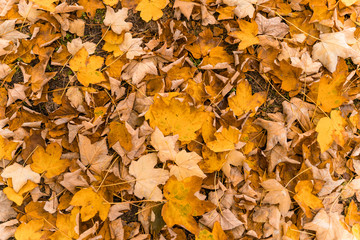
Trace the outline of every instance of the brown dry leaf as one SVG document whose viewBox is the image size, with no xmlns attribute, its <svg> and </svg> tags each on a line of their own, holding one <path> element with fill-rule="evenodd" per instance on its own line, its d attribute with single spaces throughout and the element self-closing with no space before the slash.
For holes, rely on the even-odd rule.
<svg viewBox="0 0 360 240">
<path fill-rule="evenodd" d="M 132 138 L 126 127 L 124 122 L 111 122 L 109 126 L 110 130 L 110 131 L 108 135 L 108 139 L 109 147 L 111 147 L 117 142 L 119 142 L 122 147 L 127 151 L 131 151 L 131 150 L 133 146 L 131 140 Z"/>
<path fill-rule="evenodd" d="M 175 160 L 177 152 L 178 152 L 178 148 L 176 145 L 176 143 L 178 139 L 178 135 L 164 137 L 163 133 L 156 127 L 154 132 L 152 133 L 151 138 L 151 145 L 158 151 L 157 155 L 159 158 L 161 162 L 165 162 L 168 160 Z"/>
<path fill-rule="evenodd" d="M 269 121 L 262 119 L 256 119 L 253 123 L 262 127 L 267 130 L 267 144 L 266 151 L 270 150 L 278 143 L 281 145 L 286 149 L 288 149 L 287 138 L 287 131 L 285 126 L 283 122 L 279 122 Z"/>
<path fill-rule="evenodd" d="M 268 191 L 265 196 L 263 200 L 263 203 L 275 204 L 279 204 L 279 209 L 282 215 L 285 216 L 288 212 L 290 208 L 291 202 L 291 200 L 287 189 L 282 186 L 279 182 L 274 179 L 270 179 L 261 183 L 261 185 L 264 189 Z"/>
<path fill-rule="evenodd" d="M 90 169 L 97 173 L 99 173 L 105 170 L 109 166 L 112 156 L 108 155 L 108 149 L 106 144 L 106 140 L 105 138 L 99 141 L 92 144 L 90 140 L 86 136 L 80 135 L 79 136 L 79 148 L 81 160 L 84 165 L 88 165 Z"/>
</svg>

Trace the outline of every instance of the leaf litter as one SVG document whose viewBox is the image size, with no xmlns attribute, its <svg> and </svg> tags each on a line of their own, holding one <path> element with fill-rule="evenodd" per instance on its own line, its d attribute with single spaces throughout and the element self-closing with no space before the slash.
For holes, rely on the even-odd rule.
<svg viewBox="0 0 360 240">
<path fill-rule="evenodd" d="M 358 67 L 360 60 L 360 2 L 355 0 L 326 1 L 316 0 L 287 1 L 251 0 L 102 0 L 0 0 L 0 157 L 0 239 L 35 240 L 103 239 L 110 240 L 137 239 L 223 239 L 339 240 L 360 239 L 360 108 L 360 75 Z"/>
</svg>

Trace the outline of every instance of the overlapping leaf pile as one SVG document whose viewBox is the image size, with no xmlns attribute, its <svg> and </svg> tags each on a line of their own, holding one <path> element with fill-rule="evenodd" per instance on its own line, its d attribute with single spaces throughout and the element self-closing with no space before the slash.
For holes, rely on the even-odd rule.
<svg viewBox="0 0 360 240">
<path fill-rule="evenodd" d="M 358 67 L 360 60 L 360 2 L 355 0 L 174 0 L 0 0 L 0 156 L 0 239 L 34 240 L 105 239 L 205 239 L 360 240 L 360 109 L 360 74 Z"/>
</svg>

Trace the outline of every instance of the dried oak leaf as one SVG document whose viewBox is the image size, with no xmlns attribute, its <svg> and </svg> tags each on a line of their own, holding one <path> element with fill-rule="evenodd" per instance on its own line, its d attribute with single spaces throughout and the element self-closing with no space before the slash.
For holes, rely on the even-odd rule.
<svg viewBox="0 0 360 240">
<path fill-rule="evenodd" d="M 46 147 L 46 151 L 43 147 L 39 146 L 38 147 L 35 151 L 32 156 L 33 163 L 31 164 L 31 168 L 34 172 L 41 173 L 45 172 L 45 176 L 48 178 L 51 178 L 60 174 L 65 171 L 68 166 L 70 166 L 70 160 L 64 159 L 60 159 L 62 154 L 62 148 L 59 144 L 55 143 L 51 143 Z"/>
<path fill-rule="evenodd" d="M 88 86 L 90 84 L 95 84 L 100 83 L 106 81 L 106 80 L 103 74 L 99 71 L 97 69 L 101 68 L 103 64 L 104 60 L 102 57 L 98 56 L 90 56 L 89 58 L 89 55 L 85 47 L 84 47 L 76 53 L 74 57 L 70 60 L 69 65 L 71 69 L 77 73 L 77 78 L 84 86 Z"/>
<path fill-rule="evenodd" d="M 155 21 L 162 17 L 163 15 L 162 9 L 165 8 L 168 3 L 168 0 L 141 0 L 137 6 L 135 10 L 140 11 L 140 16 L 144 21 L 149 22 L 150 20 L 154 20 Z"/>
<path fill-rule="evenodd" d="M 70 203 L 70 205 L 76 206 L 80 206 L 81 208 L 80 213 L 81 215 L 81 219 L 83 222 L 87 221 L 96 215 L 97 212 L 99 212 L 99 217 L 104 221 L 106 220 L 110 207 L 110 205 L 100 194 L 95 192 L 91 187 L 87 188 L 82 189 L 75 194 L 72 199 Z"/>
<path fill-rule="evenodd" d="M 196 221 L 192 216 L 200 216 L 205 213 L 215 208 L 215 206 L 211 202 L 199 200 L 194 194 L 201 189 L 202 179 L 198 177 L 194 176 L 187 178 L 182 181 L 176 180 L 176 177 L 172 176 L 168 181 L 164 187 L 164 195 L 167 200 L 162 209 L 162 216 L 164 220 L 168 227 L 172 227 L 176 224 L 184 226 L 188 230 L 192 233 L 197 234 L 199 233 L 199 227 Z"/>
<path fill-rule="evenodd" d="M 320 146 L 321 152 L 323 152 L 329 149 L 334 141 L 341 146 L 344 146 L 345 142 L 345 139 L 347 135 L 345 131 L 345 127 L 347 124 L 346 120 L 341 116 L 341 111 L 337 110 L 333 110 L 330 114 L 330 118 L 328 117 L 321 118 L 318 123 L 315 130 L 318 132 L 317 140 Z"/>
<path fill-rule="evenodd" d="M 172 133 L 173 135 L 178 134 L 180 141 L 190 141 L 195 139 L 197 135 L 196 133 L 201 127 L 206 113 L 202 109 L 198 109 L 192 106 L 185 100 L 181 101 L 176 97 L 182 97 L 177 93 L 170 93 L 167 97 L 163 97 L 157 94 L 154 98 L 154 102 L 146 113 L 144 118 L 149 121 L 151 127 L 153 128 L 158 127 L 164 135 L 168 135 Z"/>
<path fill-rule="evenodd" d="M 136 177 L 136 182 L 134 192 L 135 196 L 141 198 L 145 198 L 149 200 L 156 201 L 161 201 L 163 198 L 163 194 L 158 185 L 163 184 L 168 180 L 169 176 L 169 172 L 160 168 L 153 168 L 157 163 L 157 158 L 156 153 L 151 153 L 141 157 L 136 161 L 132 161 L 129 167 L 129 173 Z"/>
<path fill-rule="evenodd" d="M 236 95 L 231 95 L 228 99 L 230 109 L 233 111 L 236 116 L 241 116 L 251 111 L 251 116 L 255 115 L 257 109 L 265 102 L 266 98 L 266 92 L 259 92 L 252 95 L 252 91 L 251 86 L 248 82 L 247 80 L 243 80 L 238 83 L 236 90 Z"/>
</svg>

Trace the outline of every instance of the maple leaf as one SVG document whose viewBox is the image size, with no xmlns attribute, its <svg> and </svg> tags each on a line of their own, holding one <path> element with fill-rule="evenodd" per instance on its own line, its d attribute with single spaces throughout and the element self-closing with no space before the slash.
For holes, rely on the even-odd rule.
<svg viewBox="0 0 360 240">
<path fill-rule="evenodd" d="M 156 153 L 152 153 L 143 156 L 138 159 L 138 161 L 132 161 L 129 167 L 129 173 L 134 176 L 135 176 L 136 180 L 135 188 L 134 193 L 137 197 L 141 198 L 145 198 L 149 200 L 156 201 L 161 201 L 163 197 L 162 192 L 157 185 L 161 184 L 165 184 L 169 177 L 169 171 L 158 168 L 153 168 L 157 163 L 157 158 Z"/>
<path fill-rule="evenodd" d="M 85 86 L 88 86 L 90 84 L 95 84 L 106 81 L 105 77 L 103 75 L 100 71 L 97 71 L 97 69 L 101 68 L 103 64 L 104 60 L 102 57 L 98 56 L 90 56 L 84 46 L 83 48 L 76 53 L 74 57 L 70 60 L 69 65 L 72 70 L 76 72 L 77 72 L 77 77 L 80 83 L 81 83 Z"/>
<path fill-rule="evenodd" d="M 122 147 L 127 151 L 131 151 L 131 150 L 133 146 L 131 141 L 132 137 L 126 128 L 124 123 L 122 122 L 111 122 L 109 126 L 110 130 L 110 131 L 108 135 L 108 139 L 109 147 L 111 147 L 117 142 L 119 142 Z"/>
<path fill-rule="evenodd" d="M 208 148 L 215 152 L 220 152 L 229 151 L 235 149 L 235 145 L 239 142 L 240 135 L 240 131 L 237 128 L 230 126 L 227 128 L 220 127 L 218 131 L 213 134 L 216 138 L 216 140 L 212 141 L 211 141 L 206 144 Z"/>
<path fill-rule="evenodd" d="M 158 151 L 157 156 L 159 157 L 160 161 L 164 162 L 168 160 L 175 160 L 176 154 L 178 150 L 177 151 L 176 143 L 178 139 L 178 135 L 164 137 L 163 133 L 156 127 L 154 132 L 152 133 L 151 138 L 151 145 Z"/>
<path fill-rule="evenodd" d="M 19 143 L 7 140 L 7 139 L 1 136 L 0 137 L 0 159 L 11 160 L 13 157 L 13 155 L 19 144 Z"/>
<path fill-rule="evenodd" d="M 359 214 L 358 209 L 356 203 L 352 200 L 349 205 L 347 211 L 345 218 L 346 223 L 350 225 L 351 226 L 355 225 L 360 223 L 360 212 Z"/>
<path fill-rule="evenodd" d="M 25 167 L 24 167 L 17 163 L 15 163 L 11 165 L 6 167 L 0 175 L 4 178 L 11 178 L 12 182 L 13 188 L 16 192 L 20 192 L 19 191 L 27 182 L 29 180 L 35 183 L 39 183 L 40 181 L 40 174 L 36 173 L 30 169 L 30 164 Z"/>
<path fill-rule="evenodd" d="M 142 38 L 133 38 L 131 33 L 127 33 L 129 32 L 125 33 L 123 42 L 119 45 L 119 48 L 121 52 L 125 52 L 128 59 L 132 59 L 137 56 L 139 56 L 145 54 L 145 52 L 141 46 L 140 46 L 142 43 Z M 114 56 L 117 56 L 117 54 L 114 54 Z"/>
<path fill-rule="evenodd" d="M 154 20 L 155 21 L 162 17 L 163 15 L 162 9 L 165 8 L 168 3 L 168 0 L 141 0 L 137 6 L 135 10 L 140 11 L 140 16 L 144 21 L 149 22 L 150 20 Z"/>
<path fill-rule="evenodd" d="M 263 203 L 278 204 L 279 204 L 279 209 L 282 215 L 285 216 L 288 212 L 290 208 L 291 202 L 291 200 L 287 189 L 282 186 L 279 182 L 274 179 L 270 179 L 261 183 L 261 186 L 268 191 L 263 200 Z"/>
<path fill-rule="evenodd" d="M 108 155 L 108 151 L 105 138 L 99 141 L 92 144 L 91 143 L 90 139 L 84 136 L 80 135 L 79 136 L 79 146 L 81 161 L 82 161 L 84 165 L 90 165 L 90 169 L 98 173 L 105 170 L 109 165 L 111 160 L 111 156 Z"/>
<path fill-rule="evenodd" d="M 287 138 L 287 131 L 285 127 L 284 123 L 280 122 L 269 121 L 262 119 L 256 119 L 253 123 L 262 127 L 267 130 L 267 145 L 266 150 L 270 150 L 278 143 L 279 143 L 286 149 L 288 149 Z"/>
<path fill-rule="evenodd" d="M 241 116 L 246 113 L 251 112 L 250 116 L 254 116 L 258 107 L 259 107 L 265 102 L 266 98 L 266 92 L 259 92 L 252 95 L 251 85 L 249 84 L 247 80 L 243 80 L 238 83 L 236 90 L 236 95 L 231 95 L 228 99 L 230 109 L 233 111 L 236 116 Z"/>
<path fill-rule="evenodd" d="M 324 207 L 321 200 L 313 194 L 312 195 L 313 186 L 312 182 L 308 180 L 304 180 L 306 181 L 299 181 L 296 186 L 295 188 L 296 196 L 295 194 L 293 198 L 294 198 L 305 213 L 308 218 L 312 218 L 312 213 L 310 209 L 310 208 L 316 211 L 319 210 Z"/>
<path fill-rule="evenodd" d="M 78 225 L 78 220 L 77 220 L 80 209 L 76 207 L 72 209 L 70 214 L 63 214 L 59 212 L 57 215 L 56 222 L 56 226 L 59 230 L 57 231 L 49 237 L 52 240 L 57 240 L 73 238 L 78 238 L 78 233 L 76 233 L 76 229 Z"/>
<path fill-rule="evenodd" d="M 347 231 L 344 227 L 342 223 L 343 219 L 343 217 L 338 214 L 339 213 L 333 212 L 328 213 L 323 209 L 321 209 L 316 215 L 313 220 L 313 221 L 304 225 L 304 228 L 307 229 L 315 231 L 317 239 L 336 240 L 346 240 L 353 239 L 353 238 L 352 234 Z"/>
<path fill-rule="evenodd" d="M 154 102 L 146 113 L 145 117 L 147 121 L 148 119 L 152 128 L 158 127 L 164 135 L 168 135 L 172 133 L 173 135 L 178 134 L 180 141 L 190 141 L 195 139 L 197 134 L 195 132 L 200 129 L 202 125 L 205 112 L 201 110 L 191 106 L 185 101 L 180 102 L 177 98 L 179 95 L 175 93 L 174 94 L 170 94 L 166 98 L 159 95 L 154 96 Z"/>
<path fill-rule="evenodd" d="M 14 236 L 15 232 L 17 228 L 17 226 L 15 226 L 18 222 L 18 220 L 14 219 L 0 224 L 0 230 L 1 234 L 0 236 L 0 240 L 7 240 Z"/>
<path fill-rule="evenodd" d="M 85 12 L 89 14 L 91 19 L 93 19 L 94 18 L 96 14 L 96 10 L 99 9 L 104 8 L 103 2 L 99 0 L 79 0 L 78 3 L 79 5 L 83 7 L 83 10 L 77 11 L 77 16 L 79 17 Z"/>
<path fill-rule="evenodd" d="M 263 14 L 257 13 L 256 18 L 255 20 L 258 26 L 258 34 L 270 35 L 270 36 L 282 38 L 283 37 L 289 32 L 289 27 L 287 24 L 283 23 L 281 18 L 279 17 L 267 18 L 262 15 Z"/>
<path fill-rule="evenodd" d="M 81 220 L 84 222 L 87 221 L 92 218 L 99 212 L 99 216 L 104 222 L 107 217 L 110 208 L 110 204 L 100 195 L 94 191 L 91 187 L 87 188 L 84 188 L 77 192 L 75 194 L 70 202 L 70 205 L 76 206 L 80 206 L 81 208 L 80 212 L 81 216 Z"/>
<path fill-rule="evenodd" d="M 16 19 L 14 20 L 6 20 L 0 24 L 0 35 L 1 39 L 15 42 L 19 39 L 29 38 L 28 37 L 28 35 L 22 33 L 16 30 L 15 31 L 15 27 Z"/>
<path fill-rule="evenodd" d="M 234 8 L 234 13 L 239 19 L 244 18 L 247 16 L 251 17 L 249 18 L 253 18 L 253 17 L 255 10 L 254 6 L 252 5 L 257 3 L 257 0 L 223 0 L 224 4 L 226 4 L 230 6 L 236 6 L 235 10 Z"/>
<path fill-rule="evenodd" d="M 59 144 L 55 143 L 51 143 L 46 147 L 46 151 L 43 147 L 39 146 L 34 152 L 32 157 L 33 163 L 31 164 L 31 168 L 34 172 L 41 173 L 45 172 L 45 176 L 48 178 L 51 178 L 60 174 L 66 170 L 66 169 L 70 164 L 70 160 L 62 160 L 60 159 L 62 154 L 62 148 Z"/>
<path fill-rule="evenodd" d="M 342 88 L 346 80 L 347 68 L 345 61 L 341 60 L 338 64 L 335 72 L 331 76 L 326 74 L 321 77 L 319 82 L 311 85 L 310 89 L 309 98 L 319 106 L 322 110 L 326 112 L 330 112 L 334 108 L 338 107 L 347 99 L 343 96 L 343 92 Z"/>
<path fill-rule="evenodd" d="M 212 49 L 211 49 L 207 57 L 206 55 L 200 65 L 202 69 L 216 69 L 227 68 L 228 66 L 228 64 L 233 63 L 234 60 L 233 57 L 228 54 L 223 47 L 218 46 Z"/>
<path fill-rule="evenodd" d="M 30 0 L 33 2 L 37 5 L 42 9 L 50 12 L 54 12 L 55 10 L 56 5 L 53 3 L 58 0 Z"/>
<path fill-rule="evenodd" d="M 84 177 L 80 175 L 82 171 L 83 170 L 79 169 L 73 172 L 68 172 L 63 175 L 64 179 L 62 181 L 58 182 L 71 192 L 74 193 L 76 187 L 89 187 L 89 185 Z"/>
<path fill-rule="evenodd" d="M 201 156 L 194 152 L 186 152 L 184 149 L 176 154 L 175 161 L 176 165 L 171 166 L 170 172 L 170 176 L 174 176 L 180 181 L 188 177 L 195 176 L 202 177 L 200 178 L 205 178 L 206 176 L 201 170 L 199 166 L 198 167 L 198 162 L 200 162 L 202 158 Z"/>
<path fill-rule="evenodd" d="M 320 146 L 321 152 L 323 152 L 329 149 L 334 141 L 341 146 L 344 146 L 346 136 L 345 127 L 347 124 L 345 119 L 341 116 L 341 112 L 337 110 L 333 110 L 330 114 L 330 117 L 327 117 L 321 118 L 316 127 L 316 132 L 318 132 L 317 140 Z"/>
<path fill-rule="evenodd" d="M 0 17 L 4 17 L 10 9 L 12 9 L 13 6 L 16 2 L 16 0 L 0 0 Z"/>
<path fill-rule="evenodd" d="M 110 26 L 113 31 L 118 34 L 120 34 L 124 31 L 129 31 L 132 27 L 132 23 L 126 22 L 125 20 L 128 16 L 128 9 L 126 8 L 119 9 L 116 13 L 113 8 L 107 6 L 107 8 L 105 16 L 104 23 L 106 26 Z"/>
<path fill-rule="evenodd" d="M 219 222 L 215 222 L 212 232 L 209 232 L 209 231 L 205 229 L 200 231 L 198 235 L 196 236 L 196 240 L 224 240 L 228 239 L 226 235 L 222 229 L 221 226 Z"/>
<path fill-rule="evenodd" d="M 331 72 L 335 72 L 338 60 L 338 57 L 345 58 L 351 57 L 354 55 L 354 51 L 348 44 L 350 34 L 354 35 L 355 28 L 351 28 L 343 31 L 331 33 L 326 33 L 320 34 L 320 42 L 316 43 L 313 47 L 312 55 L 314 60 L 318 60 Z"/>
<path fill-rule="evenodd" d="M 202 179 L 198 177 L 194 176 L 187 178 L 182 181 L 178 181 L 173 175 L 167 182 L 164 187 L 164 195 L 167 200 L 162 209 L 162 216 L 168 227 L 172 227 L 176 224 L 181 225 L 191 232 L 196 234 L 199 233 L 199 229 L 198 225 L 193 216 L 200 216 L 205 213 L 215 208 L 215 207 L 211 202 L 199 200 L 194 194 L 201 189 Z"/>
<path fill-rule="evenodd" d="M 241 41 L 238 46 L 238 50 L 243 50 L 250 46 L 254 45 L 259 43 L 259 39 L 256 36 L 258 32 L 257 22 L 250 22 L 243 20 L 239 20 L 238 23 L 241 31 L 234 31 L 229 33 L 229 37 L 230 36 L 240 40 Z"/>
<path fill-rule="evenodd" d="M 21 240 L 25 240 L 42 239 L 42 238 L 46 233 L 46 231 L 42 231 L 42 229 L 44 225 L 44 220 L 32 220 L 27 223 L 23 223 L 19 225 L 19 226 L 16 230 L 15 234 L 15 238 Z"/>
</svg>

